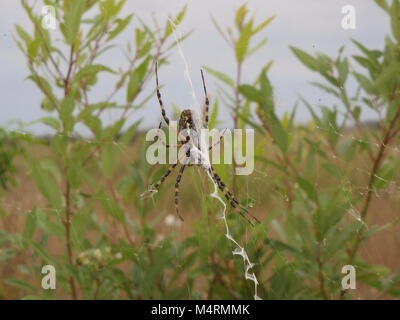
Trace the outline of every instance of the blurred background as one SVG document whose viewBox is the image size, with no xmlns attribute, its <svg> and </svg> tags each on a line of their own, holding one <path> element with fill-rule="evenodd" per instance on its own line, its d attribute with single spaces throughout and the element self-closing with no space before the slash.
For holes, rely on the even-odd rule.
<svg viewBox="0 0 400 320">
<path fill-rule="evenodd" d="M 307 83 L 315 80 L 315 76 L 298 62 L 290 50 L 289 45 L 297 47 L 309 52 L 323 52 L 329 55 L 335 55 L 340 47 L 344 45 L 346 55 L 354 54 L 357 50 L 350 38 L 356 39 L 368 47 L 374 48 L 382 46 L 384 40 L 382 36 L 390 31 L 390 24 L 382 10 L 377 10 L 374 1 L 352 0 L 345 1 L 337 0 L 272 1 L 250 0 L 247 6 L 255 11 L 250 12 L 259 22 L 266 16 L 276 15 L 275 19 L 264 34 L 256 35 L 257 39 L 268 38 L 267 46 L 257 52 L 250 60 L 245 62 L 246 71 L 242 76 L 244 84 L 252 79 L 252 75 L 259 72 L 259 65 L 269 61 L 274 61 L 269 75 L 275 87 L 276 112 L 281 115 L 286 111 L 291 111 L 300 94 L 312 103 L 322 103 L 330 105 L 334 99 Z M 41 94 L 30 81 L 24 80 L 29 74 L 24 58 L 13 40 L 14 24 L 18 23 L 23 27 L 29 26 L 29 22 L 18 0 L 3 0 L 2 5 L 0 25 L 0 63 L 2 71 L 0 75 L 0 91 L 2 99 L 2 105 L 0 109 L 0 126 L 16 118 L 27 123 L 45 115 L 37 107 L 41 102 Z M 217 32 L 211 20 L 211 15 L 224 30 L 230 23 L 231 18 L 243 1 L 205 1 L 190 3 L 186 16 L 179 28 L 181 34 L 194 30 L 193 34 L 181 45 L 190 68 L 190 73 L 197 97 L 202 99 L 200 71 L 201 66 L 207 66 L 232 75 L 232 67 L 235 63 L 235 58 L 233 53 Z M 189 85 L 184 77 L 184 66 L 177 49 L 170 52 L 170 64 L 160 72 L 160 80 L 165 86 L 163 90 L 167 113 L 172 114 L 171 103 L 181 107 L 193 104 Z M 124 7 L 125 12 L 132 12 L 147 23 L 151 23 L 153 18 L 164 19 L 184 5 L 186 1 L 172 0 L 167 2 L 150 0 L 148 1 L 128 1 Z M 145 118 L 140 127 L 145 128 L 154 127 L 158 124 L 151 115 L 158 112 L 158 104 L 155 95 L 143 110 L 136 115 Z M 356 29 L 342 29 L 341 22 L 344 16 L 341 8 L 346 5 L 353 5 L 356 10 Z M 114 86 L 113 80 L 105 74 L 90 94 L 95 99 L 101 99 L 110 87 Z M 118 50 L 113 50 L 101 57 L 101 62 L 112 67 L 126 67 Z M 217 94 L 216 81 L 206 74 L 206 79 L 211 98 L 215 98 Z M 295 120 L 304 122 L 311 119 L 309 114 L 301 104 Z M 132 39 L 134 35 L 127 29 L 120 35 L 117 46 Z M 231 127 L 232 123 L 227 112 L 221 112 L 219 119 L 224 122 L 224 127 Z M 46 133 L 46 128 L 40 123 L 29 128 L 38 133 Z M 103 115 L 105 121 L 110 123 L 118 116 L 111 111 Z M 361 116 L 367 120 L 376 120 L 374 113 L 368 110 Z M 42 5 L 38 2 L 35 11 L 40 12 Z M 153 88 L 149 86 L 144 89 L 147 95 Z M 120 94 L 119 101 L 124 100 L 124 95 Z M 348 84 L 355 90 L 355 84 Z M 57 34 L 57 30 L 50 33 Z"/>
</svg>

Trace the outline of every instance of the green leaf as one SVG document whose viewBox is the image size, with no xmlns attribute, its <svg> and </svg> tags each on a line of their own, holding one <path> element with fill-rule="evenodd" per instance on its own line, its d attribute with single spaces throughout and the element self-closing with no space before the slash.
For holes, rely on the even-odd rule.
<svg viewBox="0 0 400 320">
<path fill-rule="evenodd" d="M 241 63 L 244 59 L 247 53 L 249 42 L 252 35 L 252 32 L 253 20 L 250 20 L 243 28 L 236 43 L 235 48 L 236 58 L 239 63 Z"/>
<path fill-rule="evenodd" d="M 69 0 L 69 7 L 65 19 L 65 33 L 66 41 L 69 45 L 73 45 L 75 42 L 78 34 L 82 16 L 85 10 L 86 6 L 86 1 L 78 0 Z"/>
<path fill-rule="evenodd" d="M 72 96 L 67 96 L 62 100 L 61 104 L 60 113 L 60 120 L 62 121 L 63 125 L 64 132 L 68 135 L 70 134 L 74 126 L 75 119 L 74 118 L 73 113 L 75 106 L 75 102 Z"/>
<path fill-rule="evenodd" d="M 36 292 L 36 289 L 28 283 L 18 279 L 12 278 L 8 278 L 4 280 L 5 283 L 11 286 L 19 288 L 29 292 L 29 291 Z"/>
<path fill-rule="evenodd" d="M 310 84 L 316 87 L 317 87 L 322 90 L 339 98 L 340 96 L 338 92 L 336 90 L 325 85 L 317 82 L 311 82 Z"/>
<path fill-rule="evenodd" d="M 235 23 L 238 29 L 242 29 L 241 28 L 243 24 L 244 19 L 247 12 L 247 5 L 245 2 L 236 12 L 235 19 Z"/>
<path fill-rule="evenodd" d="M 62 199 L 57 186 L 47 170 L 43 169 L 38 162 L 34 162 L 32 171 L 34 180 L 40 192 L 43 194 L 53 207 L 55 209 L 60 209 L 62 205 Z"/>
<path fill-rule="evenodd" d="M 317 60 L 313 57 L 307 53 L 301 50 L 294 47 L 290 47 L 291 50 L 295 55 L 305 66 L 314 71 L 319 71 L 319 64 Z"/>
<path fill-rule="evenodd" d="M 217 122 L 218 112 L 218 100 L 215 100 L 214 106 L 213 106 L 209 120 L 208 128 L 211 129 L 212 129 L 216 126 Z"/>
<path fill-rule="evenodd" d="M 374 88 L 378 88 L 383 85 L 384 85 L 389 81 L 393 80 L 400 72 L 400 63 L 396 61 L 393 61 L 390 65 L 386 66 L 382 71 L 377 77 L 374 82 Z"/>
<path fill-rule="evenodd" d="M 318 195 L 316 191 L 311 183 L 305 179 L 299 176 L 296 180 L 303 191 L 305 191 L 305 192 L 310 199 L 316 203 L 318 203 Z"/>
<path fill-rule="evenodd" d="M 37 120 L 33 121 L 27 124 L 30 125 L 40 123 L 41 123 L 45 124 L 54 129 L 57 131 L 59 131 L 61 126 L 60 123 L 60 122 L 57 118 L 49 117 L 44 117 Z"/>
<path fill-rule="evenodd" d="M 274 15 L 268 18 L 263 22 L 256 27 L 253 31 L 253 35 L 257 33 L 263 29 L 267 26 L 268 26 L 270 22 L 272 22 L 275 18 L 276 16 Z"/>
<path fill-rule="evenodd" d="M 107 213 L 114 218 L 119 221 L 123 223 L 125 222 L 125 214 L 115 201 L 109 198 L 104 194 L 100 196 L 100 202 L 106 212 Z"/>
<path fill-rule="evenodd" d="M 219 79 L 225 83 L 229 86 L 233 88 L 234 86 L 234 81 L 227 75 L 223 73 L 213 69 L 206 67 L 204 67 L 205 70 L 212 75 Z"/>
<path fill-rule="evenodd" d="M 112 143 L 108 143 L 102 148 L 101 155 L 102 166 L 104 173 L 107 178 L 111 178 L 112 177 L 116 167 L 117 161 L 117 157 L 120 151 L 118 147 Z"/>
<path fill-rule="evenodd" d="M 75 189 L 78 188 L 82 180 L 82 169 L 76 160 L 74 161 L 70 161 L 68 165 L 67 172 L 67 177 L 68 181 L 70 184 L 71 188 Z"/>
<path fill-rule="evenodd" d="M 108 37 L 107 40 L 108 41 L 112 40 L 114 38 L 124 30 L 127 26 L 131 20 L 133 16 L 133 14 L 129 14 L 125 19 L 116 19 L 117 26 L 110 32 Z"/>
<path fill-rule="evenodd" d="M 268 237 L 265 241 L 266 245 L 270 246 L 274 251 L 281 252 L 281 251 L 299 259 L 303 259 L 304 255 L 300 251 L 293 247 L 283 242 L 269 238 Z"/>
<path fill-rule="evenodd" d="M 27 50 L 28 51 L 28 55 L 31 61 L 35 60 L 38 54 L 40 46 L 42 43 L 42 39 L 36 39 L 29 43 Z"/>
<path fill-rule="evenodd" d="M 22 235 L 24 240 L 29 242 L 32 238 L 36 228 L 37 221 L 35 209 L 31 211 L 30 211 L 27 216 L 26 218 L 25 227 Z"/>
<path fill-rule="evenodd" d="M 261 103 L 264 101 L 264 97 L 262 93 L 257 89 L 250 85 L 246 84 L 243 84 L 239 86 L 239 92 L 248 100 L 256 102 Z"/>
<path fill-rule="evenodd" d="M 394 177 L 396 173 L 400 167 L 400 160 L 392 159 L 388 159 L 380 168 L 375 175 L 372 187 L 376 189 L 381 189 L 385 187 Z"/>
<path fill-rule="evenodd" d="M 323 259 L 326 260 L 331 258 L 337 251 L 341 249 L 346 249 L 345 244 L 351 237 L 355 235 L 358 230 L 363 227 L 362 222 L 357 221 L 347 225 L 341 230 L 337 230 L 332 237 L 333 238 L 329 241 L 328 241 L 326 246 L 323 251 Z"/>
<path fill-rule="evenodd" d="M 244 84 L 245 85 L 240 85 L 238 89 L 241 94 L 250 101 L 261 103 L 265 100 L 264 99 L 263 93 L 254 87 L 250 85 Z"/>
<path fill-rule="evenodd" d="M 267 38 L 264 38 L 264 39 L 260 41 L 257 45 L 249 50 L 248 51 L 247 56 L 249 56 L 256 52 L 256 51 L 260 49 L 265 45 L 266 45 L 267 41 Z"/>
<path fill-rule="evenodd" d="M 375 90 L 374 87 L 373 83 L 365 76 L 359 73 L 355 72 L 353 72 L 353 74 L 355 77 L 357 81 L 361 86 L 367 93 L 373 94 Z"/>
<path fill-rule="evenodd" d="M 55 102 L 57 101 L 53 94 L 52 89 L 52 88 L 48 82 L 44 77 L 32 75 L 27 78 L 31 80 L 37 85 L 37 86 L 44 94 L 47 97 L 52 101 L 50 102 Z"/>
<path fill-rule="evenodd" d="M 133 101 L 139 91 L 140 87 L 141 89 L 142 82 L 148 70 L 148 66 L 151 59 L 150 55 L 130 74 L 130 76 L 127 89 L 127 102 L 130 103 Z"/>
<path fill-rule="evenodd" d="M 55 223 L 56 222 L 51 221 L 49 216 L 48 216 L 37 208 L 33 209 L 35 210 L 38 222 L 38 227 L 45 232 L 49 234 L 54 235 L 61 239 L 65 238 L 65 229 L 63 225 Z"/>
<path fill-rule="evenodd" d="M 282 124 L 275 114 L 271 112 L 266 112 L 268 113 L 264 113 L 264 119 L 270 129 L 272 137 L 273 137 L 274 141 L 281 151 L 282 153 L 286 153 L 286 152 L 288 148 L 288 137 L 287 133 L 283 127 Z"/>
<path fill-rule="evenodd" d="M 19 25 L 15 25 L 16 30 L 21 39 L 24 40 L 27 48 L 29 44 L 32 40 L 32 39 L 28 33 L 20 26 Z"/>
<path fill-rule="evenodd" d="M 165 31 L 164 38 L 167 38 L 173 32 L 174 28 L 180 24 L 184 17 L 187 9 L 187 4 L 185 4 L 181 11 L 180 11 L 172 22 L 169 20 L 167 21 L 167 25 Z"/>
<path fill-rule="evenodd" d="M 74 78 L 74 80 L 78 82 L 82 79 L 86 77 L 93 77 L 97 75 L 97 73 L 102 72 L 116 73 L 111 69 L 103 65 L 98 64 L 94 64 L 92 65 L 88 65 L 84 67 L 80 70 L 79 71 Z"/>
<path fill-rule="evenodd" d="M 231 45 L 231 43 L 227 36 L 222 30 L 213 16 L 211 16 L 211 20 L 218 32 L 225 41 L 230 45 Z"/>
<path fill-rule="evenodd" d="M 260 88 L 261 92 L 263 95 L 263 103 L 261 103 L 261 107 L 263 108 L 264 112 L 269 112 L 273 113 L 274 111 L 274 103 L 273 96 L 274 98 L 273 90 L 272 86 L 267 76 L 267 71 L 271 64 L 269 63 L 266 68 L 263 69 L 261 73 L 259 78 L 260 82 Z"/>
<path fill-rule="evenodd" d="M 45 249 L 42 245 L 33 241 L 29 244 L 31 244 L 39 255 L 46 261 L 51 263 L 55 266 L 57 266 L 59 265 L 56 259 L 53 258 Z"/>
<path fill-rule="evenodd" d="M 399 1 L 397 0 L 393 0 L 392 6 L 390 10 L 391 18 L 391 26 L 393 34 L 396 39 L 399 44 L 400 42 L 400 23 L 399 18 L 400 20 L 399 5 Z"/>
<path fill-rule="evenodd" d="M 390 8 L 389 7 L 389 6 L 386 1 L 387 0 L 374 0 L 377 5 L 379 6 L 388 13 L 389 13 Z"/>
<path fill-rule="evenodd" d="M 323 168 L 331 174 L 339 178 L 342 178 L 343 175 L 340 169 L 334 165 L 330 163 L 325 163 L 321 165 L 324 167 Z"/>
<path fill-rule="evenodd" d="M 125 147 L 130 144 L 137 131 L 138 128 L 142 121 L 142 118 L 131 125 L 125 132 L 121 134 L 120 139 L 119 137 L 118 142 L 121 147 Z"/>
</svg>

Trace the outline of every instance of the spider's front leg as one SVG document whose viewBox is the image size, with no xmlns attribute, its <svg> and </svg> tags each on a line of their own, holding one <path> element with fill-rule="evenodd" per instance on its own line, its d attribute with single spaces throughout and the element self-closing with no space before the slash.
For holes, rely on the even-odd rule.
<svg viewBox="0 0 400 320">
<path fill-rule="evenodd" d="M 176 164 L 172 164 L 167 170 L 164 174 L 156 184 L 152 185 L 154 191 L 158 189 L 165 180 L 177 165 L 177 162 Z"/>
<path fill-rule="evenodd" d="M 210 173 L 211 173 L 214 180 L 217 184 L 219 188 L 233 209 L 238 213 L 247 221 L 253 226 L 254 226 L 253 221 L 252 221 L 248 218 L 251 217 L 255 222 L 260 223 L 260 221 L 254 216 L 250 214 L 249 213 L 247 209 L 239 203 L 239 202 L 221 179 L 218 174 L 212 166 L 210 168 Z"/>
<path fill-rule="evenodd" d="M 165 109 L 161 98 L 161 94 L 159 89 L 158 72 L 158 62 L 156 62 L 155 65 L 156 82 L 156 86 L 157 98 L 159 102 L 160 108 L 161 106 L 161 111 L 163 118 L 165 121 L 168 126 L 170 121 L 166 115 Z"/>
<path fill-rule="evenodd" d="M 179 184 L 182 178 L 184 170 L 186 166 L 185 164 L 181 166 L 180 171 L 177 177 L 175 187 L 175 205 L 176 213 L 180 220 L 184 221 L 183 217 L 179 214 L 178 203 L 179 188 Z"/>
<path fill-rule="evenodd" d="M 205 97 L 205 103 L 203 111 L 203 124 L 206 129 L 208 127 L 209 113 L 209 99 L 208 97 L 206 88 L 205 83 L 203 72 L 201 69 L 201 74 L 203 86 Z"/>
</svg>

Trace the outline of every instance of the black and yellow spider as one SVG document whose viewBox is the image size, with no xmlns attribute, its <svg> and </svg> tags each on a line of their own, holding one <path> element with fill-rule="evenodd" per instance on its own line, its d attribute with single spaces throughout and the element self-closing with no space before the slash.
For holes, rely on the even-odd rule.
<svg viewBox="0 0 400 320">
<path fill-rule="evenodd" d="M 178 145 L 175 147 L 179 148 L 185 145 L 186 147 L 186 162 L 178 159 L 177 163 L 171 165 L 158 182 L 152 185 L 152 190 L 155 191 L 159 188 L 175 167 L 179 164 L 181 165 L 176 181 L 175 188 L 175 207 L 177 216 L 183 221 L 183 217 L 179 213 L 178 205 L 179 183 L 180 183 L 186 166 L 190 166 L 193 164 L 199 164 L 192 161 L 191 154 L 195 149 L 199 150 L 200 146 L 194 144 L 193 133 L 197 133 L 196 136 L 200 136 L 199 130 L 208 127 L 209 100 L 205 84 L 203 72 L 201 71 L 202 80 L 205 97 L 205 101 L 203 109 L 203 119 L 196 119 L 195 112 L 189 109 L 183 110 L 180 115 L 177 132 L 180 137 L 183 130 L 189 132 L 184 139 L 179 140 Z M 207 167 L 202 166 L 210 175 L 218 186 L 233 209 L 246 219 L 249 223 L 253 225 L 252 221 L 250 221 L 249 216 L 255 221 L 259 223 L 258 219 L 248 213 L 248 210 L 242 206 L 225 184 L 212 166 L 208 165 Z M 157 97 L 161 108 L 161 113 L 164 120 L 167 125 L 170 126 L 170 121 L 166 115 L 165 109 L 161 97 L 158 78 L 157 63 L 155 64 L 156 84 Z M 164 144 L 168 149 L 171 145 L 164 143 Z M 209 152 L 213 146 L 208 147 Z M 161 122 L 159 128 L 161 128 Z"/>
</svg>

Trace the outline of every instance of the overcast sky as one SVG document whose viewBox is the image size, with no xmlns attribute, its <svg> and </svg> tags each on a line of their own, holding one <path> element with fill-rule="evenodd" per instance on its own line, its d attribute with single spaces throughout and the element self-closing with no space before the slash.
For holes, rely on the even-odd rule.
<svg viewBox="0 0 400 320">
<path fill-rule="evenodd" d="M 251 57 L 244 67 L 243 82 L 250 81 L 258 75 L 261 66 L 273 59 L 274 63 L 269 74 L 274 87 L 278 114 L 291 110 L 300 94 L 314 105 L 321 103 L 332 104 L 332 100 L 318 90 L 310 86 L 308 82 L 320 80 L 318 76 L 307 69 L 297 60 L 289 49 L 289 46 L 296 46 L 310 53 L 320 51 L 334 57 L 341 46 L 345 44 L 345 54 L 350 55 L 358 52 L 349 39 L 356 39 L 368 47 L 379 49 L 383 47 L 384 36 L 390 33 L 389 20 L 385 13 L 370 0 L 247 0 L 250 13 L 255 13 L 256 23 L 275 13 L 276 18 L 262 34 L 268 37 L 268 45 Z M 187 14 L 180 28 L 181 34 L 195 28 L 195 32 L 182 44 L 184 53 L 189 64 L 192 81 L 198 98 L 203 98 L 199 71 L 202 64 L 231 75 L 235 73 L 234 53 L 220 37 L 210 20 L 211 13 L 223 27 L 232 25 L 235 11 L 244 1 L 240 0 L 204 0 L 200 1 L 164 0 L 127 0 L 124 10 L 125 15 L 131 12 L 150 23 L 153 12 L 160 22 L 165 20 L 168 14 L 177 12 L 184 4 L 188 3 Z M 1 0 L 0 11 L 0 126 L 15 119 L 28 122 L 46 115 L 40 108 L 42 94 L 31 81 L 25 80 L 29 73 L 24 58 L 13 41 L 14 24 L 17 23 L 32 30 L 28 20 L 18 0 Z M 191 104 L 191 95 L 189 87 L 183 76 L 184 65 L 176 49 L 171 56 L 171 64 L 160 69 L 160 81 L 164 84 L 163 91 L 164 101 L 168 113 L 172 114 L 172 103 L 184 108 Z M 155 127 L 160 117 L 158 104 L 155 97 L 149 101 L 146 109 L 132 115 L 130 121 L 144 116 L 143 127 Z M 342 7 L 347 4 L 353 5 L 356 10 L 356 30 L 345 30 L 341 27 Z M 113 83 L 104 79 L 92 93 L 92 98 L 96 100 L 101 99 Z M 117 48 L 101 62 L 113 65 L 121 59 L 121 53 Z M 215 97 L 217 93 L 216 80 L 206 73 L 207 86 L 211 97 Z M 300 122 L 310 118 L 304 106 L 300 106 L 297 118 Z M 118 41 L 121 45 L 132 36 L 133 22 L 130 29 Z M 223 108 L 220 113 L 220 120 L 227 120 L 227 109 Z M 31 127 L 36 132 L 47 132 L 44 126 Z M 111 122 L 115 115 L 107 114 L 103 120 Z M 373 119 L 373 114 L 367 112 L 365 118 Z M 147 90 L 155 89 L 149 84 Z"/>
</svg>

